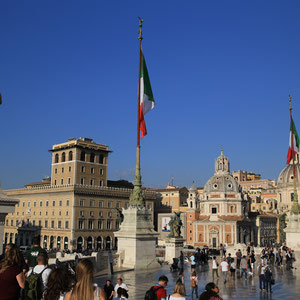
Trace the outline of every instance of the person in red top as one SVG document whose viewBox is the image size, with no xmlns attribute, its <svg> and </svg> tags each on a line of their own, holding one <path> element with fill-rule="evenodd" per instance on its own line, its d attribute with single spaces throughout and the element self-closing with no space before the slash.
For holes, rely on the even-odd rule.
<svg viewBox="0 0 300 300">
<path fill-rule="evenodd" d="M 25 277 L 23 272 L 21 268 L 21 254 L 14 244 L 8 244 L 5 249 L 5 257 L 0 263 L 0 300 L 18 300 L 20 292 L 20 288 L 25 288 Z"/>
<path fill-rule="evenodd" d="M 165 288 L 166 287 L 168 283 L 168 279 L 167 276 L 163 275 L 159 277 L 158 284 L 153 288 L 156 290 L 157 300 L 166 300 L 167 298 L 167 296 Z M 160 288 L 161 287 L 163 288 Z"/>
</svg>

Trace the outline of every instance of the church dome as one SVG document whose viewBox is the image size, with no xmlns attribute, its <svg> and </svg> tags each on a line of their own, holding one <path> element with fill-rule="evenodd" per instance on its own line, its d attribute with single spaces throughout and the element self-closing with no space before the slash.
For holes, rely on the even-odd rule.
<svg viewBox="0 0 300 300">
<path fill-rule="evenodd" d="M 288 186 L 293 185 L 293 177 L 294 179 L 293 170 L 293 166 L 294 165 L 290 164 L 284 168 L 281 172 L 278 178 L 277 187 L 279 188 L 283 188 Z M 300 165 L 297 163 L 295 163 L 296 182 L 298 186 L 299 185 L 300 171 Z"/>
<path fill-rule="evenodd" d="M 240 191 L 240 187 L 238 183 L 233 177 L 230 173 L 230 164 L 229 160 L 223 153 L 223 148 L 221 151 L 221 155 L 219 156 L 215 162 L 215 172 L 213 176 L 208 180 L 204 187 L 204 191 L 205 193 L 216 192 L 232 192 L 239 193 Z"/>
</svg>

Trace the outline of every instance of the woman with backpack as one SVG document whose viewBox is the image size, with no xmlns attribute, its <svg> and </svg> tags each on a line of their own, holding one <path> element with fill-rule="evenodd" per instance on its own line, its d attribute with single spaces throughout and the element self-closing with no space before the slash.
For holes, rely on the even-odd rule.
<svg viewBox="0 0 300 300">
<path fill-rule="evenodd" d="M 193 300 L 193 298 L 194 292 L 196 297 L 195 299 L 198 299 L 198 279 L 196 273 L 196 271 L 193 271 L 192 276 L 191 274 L 190 281 L 191 281 L 190 285 L 192 289 L 192 300 Z"/>
<path fill-rule="evenodd" d="M 185 294 L 186 295 L 185 291 L 185 287 L 183 283 L 179 282 L 177 282 L 174 289 L 174 293 L 171 295 L 169 295 L 168 300 L 186 300 Z"/>
<path fill-rule="evenodd" d="M 82 259 L 78 264 L 76 268 L 76 276 L 77 282 L 73 289 L 66 295 L 65 300 L 106 300 L 106 296 L 104 290 L 93 284 L 93 280 L 94 270 L 93 263 L 88 259 Z"/>
<path fill-rule="evenodd" d="M 63 268 L 58 268 L 51 272 L 49 276 L 46 288 L 43 296 L 43 300 L 64 300 L 65 298 L 66 293 L 70 291 L 71 287 L 71 280 L 69 275 L 67 271 Z"/>
<path fill-rule="evenodd" d="M 0 262 L 0 300 L 18 300 L 20 292 L 20 288 L 25 288 L 25 277 L 21 267 L 21 254 L 14 244 L 10 244 L 5 247 L 5 254 L 4 258 Z"/>
</svg>

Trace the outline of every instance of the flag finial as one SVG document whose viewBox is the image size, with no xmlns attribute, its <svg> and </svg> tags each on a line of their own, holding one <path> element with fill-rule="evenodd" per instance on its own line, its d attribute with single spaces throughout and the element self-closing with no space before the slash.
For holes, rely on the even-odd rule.
<svg viewBox="0 0 300 300">
<path fill-rule="evenodd" d="M 292 98 L 289 94 L 289 107 L 291 111 L 292 109 L 291 104 L 291 100 Z"/>
<path fill-rule="evenodd" d="M 144 20 L 139 17 L 138 16 L 139 22 L 139 35 L 138 39 L 141 40 L 143 39 L 142 34 L 142 27 Z"/>
</svg>

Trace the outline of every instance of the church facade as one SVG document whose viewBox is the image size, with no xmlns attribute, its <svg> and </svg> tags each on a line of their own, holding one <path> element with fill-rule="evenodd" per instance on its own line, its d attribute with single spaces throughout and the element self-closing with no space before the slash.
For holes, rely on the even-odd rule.
<svg viewBox="0 0 300 300">
<path fill-rule="evenodd" d="M 249 201 L 245 199 L 240 186 L 230 173 L 230 162 L 221 150 L 221 154 L 215 162 L 215 173 L 206 183 L 202 194 L 199 194 L 197 189 L 193 185 L 189 191 L 189 196 L 187 200 L 189 208 L 186 213 L 187 223 L 187 244 L 196 247 L 200 247 L 207 246 L 211 248 L 217 248 L 222 244 L 226 244 L 229 246 L 233 246 L 239 243 L 246 244 L 253 242 L 256 244 L 257 234 L 255 223 L 255 219 L 250 219 L 248 215 L 249 209 Z"/>
</svg>

